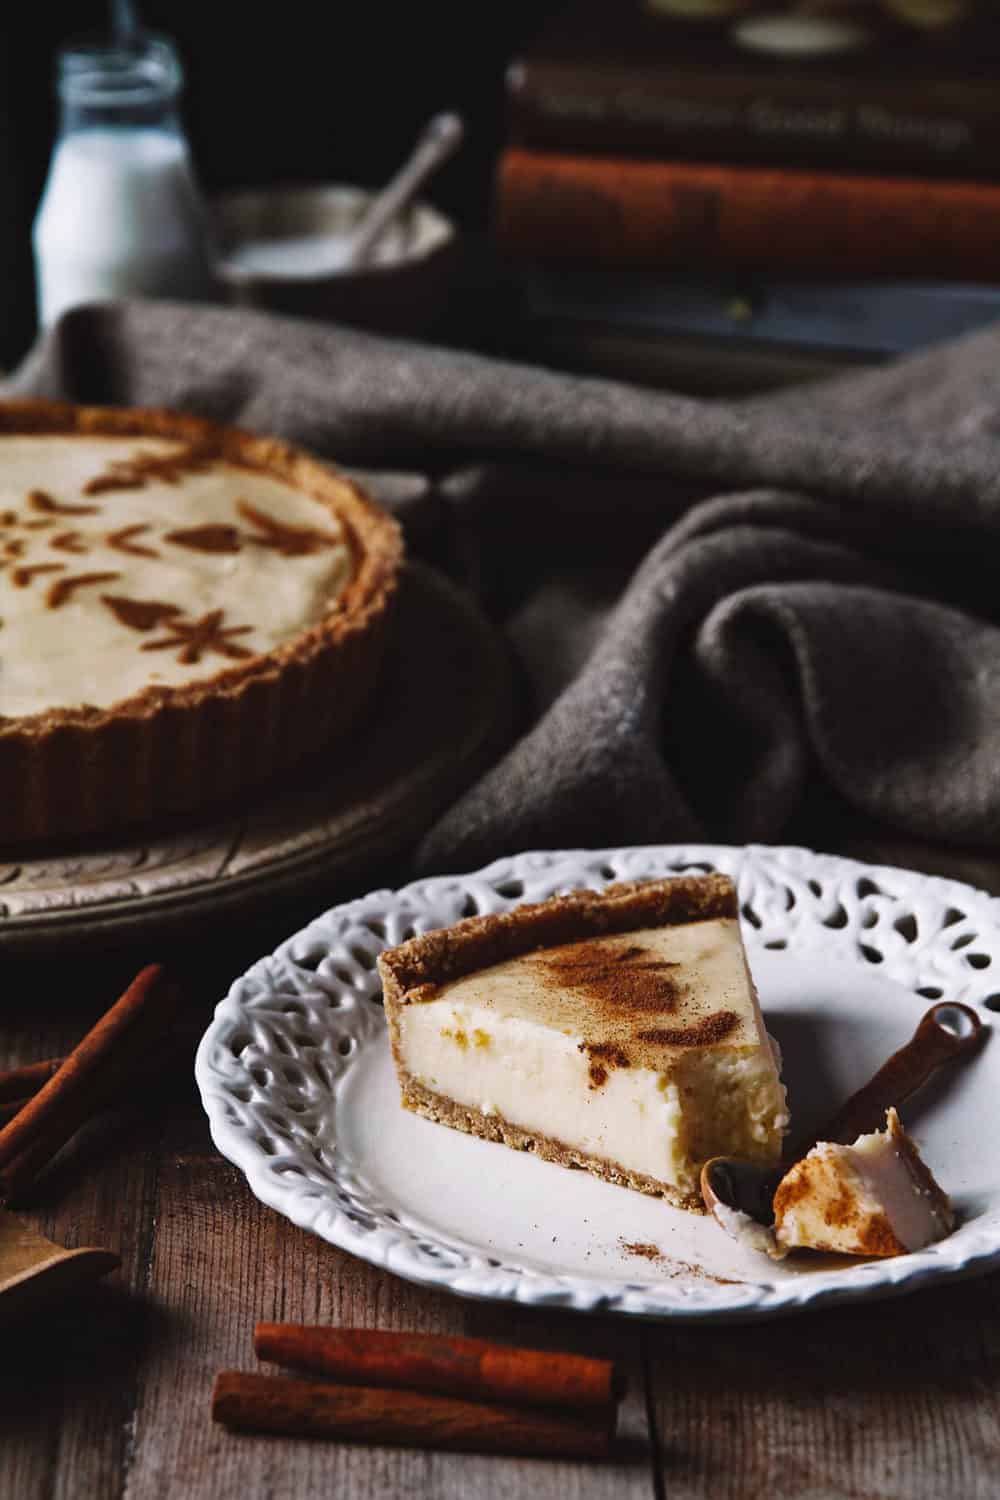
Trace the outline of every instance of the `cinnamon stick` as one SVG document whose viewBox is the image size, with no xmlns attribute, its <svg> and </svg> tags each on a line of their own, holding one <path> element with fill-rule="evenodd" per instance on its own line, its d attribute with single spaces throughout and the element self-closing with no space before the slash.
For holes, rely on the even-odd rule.
<svg viewBox="0 0 1000 1500">
<path fill-rule="evenodd" d="M 0 1073 L 0 1103 L 5 1104 L 12 1101 L 25 1101 L 37 1092 L 40 1087 L 56 1072 L 63 1062 L 64 1058 L 52 1058 L 22 1066 Z"/>
<path fill-rule="evenodd" d="M 564 1411 L 529 1410 L 518 1406 L 470 1402 L 417 1391 L 342 1385 L 226 1370 L 217 1376 L 212 1397 L 212 1417 L 233 1430 L 311 1437 L 332 1437 L 352 1442 L 498 1454 L 600 1458 L 609 1456 L 616 1409 L 599 1413 L 593 1408 L 575 1417 Z"/>
<path fill-rule="evenodd" d="M 575 1409 L 606 1408 L 623 1395 L 625 1384 L 612 1362 L 583 1356 L 507 1346 L 482 1340 L 352 1328 L 345 1329 L 261 1322 L 255 1327 L 254 1346 L 257 1356 L 287 1367 L 311 1371 L 348 1384 L 393 1387 L 524 1405 Z"/>
<path fill-rule="evenodd" d="M 47 1163 L 104 1100 L 112 1074 L 136 1057 L 139 1047 L 161 1031 L 173 1008 L 173 995 L 159 964 L 143 968 L 116 1003 L 105 1013 L 35 1095 L 0 1130 L 0 1198 L 13 1197 Z"/>
</svg>

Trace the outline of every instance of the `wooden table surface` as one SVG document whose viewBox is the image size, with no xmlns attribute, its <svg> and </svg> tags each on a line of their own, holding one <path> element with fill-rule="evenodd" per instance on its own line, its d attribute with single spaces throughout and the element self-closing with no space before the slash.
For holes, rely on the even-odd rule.
<svg viewBox="0 0 1000 1500">
<path fill-rule="evenodd" d="M 716 1500 L 994 1500 L 1000 1492 L 1000 1275 L 972 1280 L 899 1299 L 741 1327 L 655 1325 L 469 1302 L 413 1286 L 331 1247 L 261 1205 L 212 1146 L 192 1078 L 192 1053 L 209 1016 L 233 978 L 311 915 L 314 910 L 273 912 L 227 934 L 202 930 L 168 952 L 123 950 L 81 960 L 5 964 L 0 1068 L 69 1049 L 144 962 L 163 958 L 184 983 L 174 1059 L 138 1113 L 113 1115 L 83 1134 L 21 1209 L 23 1217 L 63 1245 L 105 1245 L 120 1252 L 122 1269 L 93 1287 L 4 1330 L 0 1374 L 0 1500 L 176 1500 L 303 1500 L 314 1495 L 348 1500 L 405 1497 L 565 1500 L 712 1499 Z M 465 1334 L 617 1358 L 629 1373 L 620 1452 L 609 1465 L 508 1459 L 234 1435 L 211 1423 L 208 1406 L 214 1374 L 221 1368 L 255 1369 L 251 1331 L 257 1320 L 283 1320 Z"/>
</svg>

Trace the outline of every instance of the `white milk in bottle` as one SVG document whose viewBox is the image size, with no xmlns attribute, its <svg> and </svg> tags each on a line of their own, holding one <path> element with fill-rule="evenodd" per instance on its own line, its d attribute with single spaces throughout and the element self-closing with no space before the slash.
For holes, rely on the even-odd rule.
<svg viewBox="0 0 1000 1500">
<path fill-rule="evenodd" d="M 70 306 L 85 301 L 134 296 L 197 299 L 211 294 L 204 213 L 177 107 L 183 76 L 175 51 L 166 39 L 140 36 L 126 42 L 68 47 L 58 55 L 58 84 L 61 106 L 60 128 L 33 231 L 39 324 L 48 325 Z"/>
</svg>

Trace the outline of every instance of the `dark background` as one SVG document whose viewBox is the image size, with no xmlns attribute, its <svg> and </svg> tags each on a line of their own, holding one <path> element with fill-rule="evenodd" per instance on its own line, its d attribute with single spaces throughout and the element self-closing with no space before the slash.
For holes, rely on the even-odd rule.
<svg viewBox="0 0 1000 1500">
<path fill-rule="evenodd" d="M 265 6 L 222 0 L 139 0 L 139 16 L 148 29 L 165 33 L 176 42 L 187 73 L 183 112 L 198 175 L 206 193 L 283 181 L 344 181 L 371 187 L 385 181 L 406 154 L 426 119 L 439 108 L 457 109 L 466 121 L 468 135 L 461 151 L 428 188 L 426 196 L 468 230 L 482 230 L 488 222 L 491 174 L 503 131 L 502 80 L 508 58 L 559 6 L 559 0 L 507 0 L 499 6 L 449 0 L 341 5 L 284 0 Z M 3 180 L 4 226 L 0 254 L 0 366 L 9 369 L 28 347 L 36 331 L 30 233 L 58 122 L 52 76 L 56 50 L 63 41 L 107 28 L 111 6 L 86 0 L 60 5 L 32 1 L 1 7 L 0 176 Z"/>
</svg>

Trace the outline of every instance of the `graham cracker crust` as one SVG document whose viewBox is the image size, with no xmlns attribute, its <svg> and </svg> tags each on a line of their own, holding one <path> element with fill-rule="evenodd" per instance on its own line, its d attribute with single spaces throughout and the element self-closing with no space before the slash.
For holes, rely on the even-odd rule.
<svg viewBox="0 0 1000 1500">
<path fill-rule="evenodd" d="M 436 1123 L 536 1155 L 564 1167 L 585 1170 L 606 1181 L 663 1199 L 675 1207 L 704 1214 L 704 1205 L 699 1193 L 683 1193 L 647 1175 L 626 1170 L 611 1162 L 568 1146 L 552 1137 L 514 1125 L 498 1114 L 486 1115 L 473 1107 L 461 1105 L 434 1092 L 418 1082 L 396 1062 L 403 1107 Z"/>
</svg>

